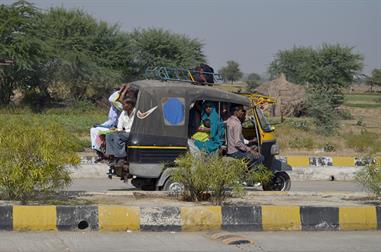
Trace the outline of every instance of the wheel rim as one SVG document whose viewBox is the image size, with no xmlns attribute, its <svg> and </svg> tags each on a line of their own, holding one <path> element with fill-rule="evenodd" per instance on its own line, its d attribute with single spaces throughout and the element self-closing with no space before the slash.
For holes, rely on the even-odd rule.
<svg viewBox="0 0 381 252">
<path fill-rule="evenodd" d="M 273 189 L 277 191 L 283 191 L 285 189 L 287 181 L 286 180 L 283 176 L 280 175 L 279 177 L 279 175 L 275 177 L 273 185 Z"/>
<path fill-rule="evenodd" d="M 168 190 L 169 192 L 178 194 L 181 193 L 182 193 L 183 189 L 183 185 L 181 183 L 175 182 L 173 182 L 169 185 Z"/>
</svg>

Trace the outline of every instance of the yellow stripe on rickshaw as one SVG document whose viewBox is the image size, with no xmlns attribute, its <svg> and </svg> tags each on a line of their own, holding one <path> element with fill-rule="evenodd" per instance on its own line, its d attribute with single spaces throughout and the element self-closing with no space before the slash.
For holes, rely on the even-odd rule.
<svg viewBox="0 0 381 252">
<path fill-rule="evenodd" d="M 128 146 L 128 148 L 135 149 L 182 149 L 186 150 L 188 148 L 185 146 Z"/>
</svg>

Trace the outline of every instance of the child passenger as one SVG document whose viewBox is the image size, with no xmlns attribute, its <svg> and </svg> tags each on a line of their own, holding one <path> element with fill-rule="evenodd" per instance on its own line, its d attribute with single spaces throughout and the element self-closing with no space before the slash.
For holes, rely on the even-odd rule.
<svg viewBox="0 0 381 252">
<path fill-rule="evenodd" d="M 201 124 L 196 133 L 192 135 L 192 139 L 195 140 L 197 140 L 201 142 L 207 142 L 205 141 L 209 140 L 210 134 L 210 120 L 208 119 L 204 119 Z"/>
</svg>

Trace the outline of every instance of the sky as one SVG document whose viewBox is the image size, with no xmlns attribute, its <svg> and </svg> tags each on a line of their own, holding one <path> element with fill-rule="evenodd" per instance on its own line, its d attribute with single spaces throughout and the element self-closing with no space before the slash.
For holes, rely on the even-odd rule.
<svg viewBox="0 0 381 252">
<path fill-rule="evenodd" d="M 44 11 L 55 6 L 62 6 L 69 9 L 76 8 L 81 8 L 97 18 L 113 24 L 117 23 L 123 31 L 129 32 L 136 28 L 147 28 L 152 27 L 163 28 L 172 32 L 184 34 L 192 38 L 196 38 L 204 44 L 204 53 L 209 64 L 217 70 L 226 65 L 227 60 L 233 60 L 239 63 L 242 72 L 247 73 L 255 72 L 261 74 L 265 73 L 269 65 L 278 51 L 288 49 L 294 46 L 308 46 L 317 47 L 324 43 L 339 43 L 353 48 L 354 52 L 362 54 L 365 59 L 364 73 L 368 74 L 375 68 L 381 68 L 381 1 L 375 0 L 209 0 L 63 0 L 28 0 Z M 0 0 L 0 3 L 8 4 L 14 2 L 10 0 Z"/>
</svg>

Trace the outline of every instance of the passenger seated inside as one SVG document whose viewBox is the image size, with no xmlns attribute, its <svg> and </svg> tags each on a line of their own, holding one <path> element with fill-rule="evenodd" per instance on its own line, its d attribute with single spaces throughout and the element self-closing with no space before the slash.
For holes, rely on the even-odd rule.
<svg viewBox="0 0 381 252">
<path fill-rule="evenodd" d="M 192 135 L 192 139 L 195 140 L 202 142 L 205 142 L 209 140 L 210 134 L 210 120 L 208 119 L 204 119 L 201 124 L 196 133 Z"/>
<path fill-rule="evenodd" d="M 203 142 L 196 140 L 194 142 L 198 149 L 208 154 L 216 153 L 224 143 L 225 133 L 223 122 L 217 112 L 216 106 L 213 102 L 205 101 L 202 106 L 201 114 L 201 118 L 203 121 L 207 119 L 210 120 L 210 135 L 208 140 Z"/>
</svg>

